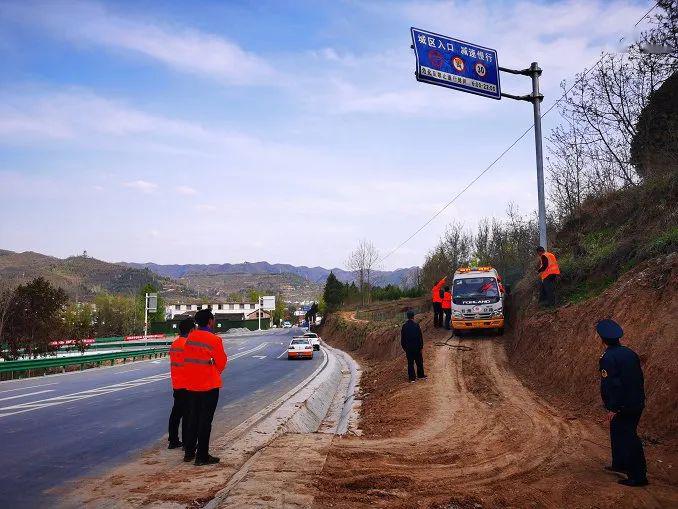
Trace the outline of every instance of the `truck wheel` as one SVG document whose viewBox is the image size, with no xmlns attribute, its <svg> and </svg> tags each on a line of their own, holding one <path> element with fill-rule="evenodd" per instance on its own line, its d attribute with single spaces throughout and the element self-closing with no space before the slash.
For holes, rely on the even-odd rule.
<svg viewBox="0 0 678 509">
<path fill-rule="evenodd" d="M 500 337 L 501 336 L 504 334 L 504 327 L 501 327 L 497 329 L 497 333 Z"/>
</svg>

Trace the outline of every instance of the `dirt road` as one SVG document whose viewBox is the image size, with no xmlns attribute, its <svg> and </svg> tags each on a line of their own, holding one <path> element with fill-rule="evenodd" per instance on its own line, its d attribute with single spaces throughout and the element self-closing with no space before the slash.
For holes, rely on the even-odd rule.
<svg viewBox="0 0 678 509">
<path fill-rule="evenodd" d="M 438 508 L 539 507 L 678 507 L 676 455 L 655 447 L 646 447 L 651 486 L 637 489 L 627 488 L 616 484 L 617 476 L 603 471 L 602 467 L 609 462 L 607 432 L 602 424 L 566 415 L 549 405 L 521 383 L 509 368 L 502 344 L 493 338 L 453 340 L 442 346 L 448 335 L 438 331 L 427 335 L 428 381 L 406 384 L 402 358 L 384 362 L 364 376 L 364 390 L 368 392 L 364 405 L 365 437 L 335 438 L 322 474 L 317 482 L 316 507 L 434 507 Z"/>
</svg>

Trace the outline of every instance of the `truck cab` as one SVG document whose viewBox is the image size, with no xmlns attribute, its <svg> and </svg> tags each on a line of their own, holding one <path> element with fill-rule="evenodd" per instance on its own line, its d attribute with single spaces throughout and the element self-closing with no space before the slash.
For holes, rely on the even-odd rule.
<svg viewBox="0 0 678 509">
<path fill-rule="evenodd" d="M 455 271 L 452 284 L 452 328 L 454 332 L 466 330 L 485 329 L 495 329 L 500 336 L 504 331 L 504 294 L 500 289 L 497 271 L 492 267 L 462 267 Z"/>
</svg>

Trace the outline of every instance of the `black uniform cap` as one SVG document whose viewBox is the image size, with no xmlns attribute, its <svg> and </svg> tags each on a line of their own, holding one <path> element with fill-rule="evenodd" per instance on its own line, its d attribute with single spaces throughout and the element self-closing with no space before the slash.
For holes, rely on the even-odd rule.
<svg viewBox="0 0 678 509">
<path fill-rule="evenodd" d="M 600 337 L 605 340 L 616 340 L 620 339 L 624 335 L 622 327 L 613 320 L 609 319 L 605 319 L 598 322 L 596 326 L 596 330 Z"/>
</svg>

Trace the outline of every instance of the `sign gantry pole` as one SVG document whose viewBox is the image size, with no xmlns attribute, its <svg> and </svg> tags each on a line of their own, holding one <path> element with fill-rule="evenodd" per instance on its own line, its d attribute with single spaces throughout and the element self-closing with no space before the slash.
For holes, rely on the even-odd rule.
<svg viewBox="0 0 678 509">
<path fill-rule="evenodd" d="M 144 341 L 148 340 L 147 339 L 148 331 L 148 306 L 149 294 L 145 292 L 145 302 L 144 309 L 145 313 L 144 324 Z"/>
<path fill-rule="evenodd" d="M 423 82 L 495 99 L 507 98 L 532 102 L 533 106 L 536 156 L 539 225 L 539 241 L 541 246 L 547 249 L 546 219 L 541 118 L 540 106 L 544 98 L 539 89 L 539 78 L 543 70 L 534 61 L 528 69 L 518 70 L 499 67 L 497 50 L 413 27 L 411 28 L 412 44 L 416 59 L 416 68 L 415 75 L 417 80 Z M 500 71 L 527 76 L 532 78 L 532 94 L 521 96 L 501 92 Z"/>
<path fill-rule="evenodd" d="M 543 99 L 539 89 L 539 77 L 542 71 L 536 62 L 533 61 L 530 68 L 533 88 L 532 93 L 532 99 L 534 115 L 534 124 L 537 172 L 538 200 L 539 232 L 540 245 L 547 250 L 546 217 L 543 162 L 542 133 L 540 106 Z"/>
<path fill-rule="evenodd" d="M 536 159 L 537 179 L 539 244 L 547 250 L 546 218 L 543 161 L 542 131 L 540 105 L 544 98 L 540 91 L 539 81 L 542 71 L 537 62 L 532 62 L 530 68 L 519 70 L 499 67 L 499 71 L 515 74 L 523 75 L 531 77 L 532 83 L 532 93 L 524 96 L 518 96 L 502 92 L 501 96 L 517 100 L 530 101 L 533 105 Z"/>
</svg>

